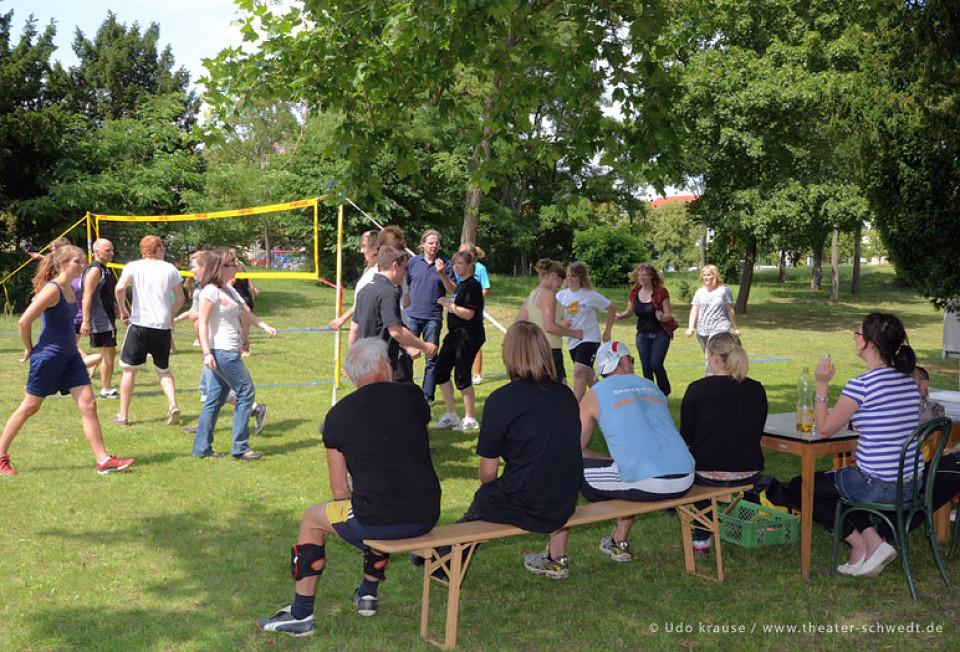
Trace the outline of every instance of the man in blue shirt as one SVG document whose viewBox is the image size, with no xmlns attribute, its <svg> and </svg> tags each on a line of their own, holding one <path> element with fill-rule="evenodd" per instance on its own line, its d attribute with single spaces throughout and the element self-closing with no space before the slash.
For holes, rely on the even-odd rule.
<svg viewBox="0 0 960 652">
<path fill-rule="evenodd" d="M 438 303 L 438 299 L 457 290 L 452 266 L 449 260 L 440 255 L 440 234 L 432 229 L 428 229 L 421 235 L 420 248 L 422 253 L 409 260 L 407 270 L 410 304 L 405 313 L 407 328 L 416 336 L 435 345 L 439 344 L 442 325 L 443 307 Z M 425 397 L 432 406 L 435 395 L 434 367 L 437 361 L 435 357 L 427 357 L 422 388 Z"/>
</svg>

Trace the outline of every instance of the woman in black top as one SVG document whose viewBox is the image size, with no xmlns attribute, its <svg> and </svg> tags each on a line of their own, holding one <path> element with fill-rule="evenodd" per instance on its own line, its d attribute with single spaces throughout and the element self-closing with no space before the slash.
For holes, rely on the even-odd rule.
<svg viewBox="0 0 960 652">
<path fill-rule="evenodd" d="M 648 263 L 640 263 L 630 275 L 635 284 L 628 294 L 627 308 L 616 316 L 618 320 L 625 319 L 635 315 L 637 319 L 636 343 L 645 379 L 656 380 L 657 387 L 668 397 L 671 392 L 671 386 L 664 365 L 665 360 L 674 331 L 678 327 L 671 310 L 669 293 L 663 285 L 661 277 L 655 267 Z"/>
<path fill-rule="evenodd" d="M 747 357 L 738 337 L 729 332 L 722 332 L 711 337 L 707 344 L 708 361 L 714 374 L 690 384 L 682 401 L 680 431 L 696 462 L 695 483 L 708 486 L 735 486 L 752 484 L 762 471 L 764 462 L 760 444 L 768 408 L 765 390 L 760 383 L 747 377 L 749 365 Z M 694 534 L 694 548 L 705 552 L 710 546 L 709 532 L 697 529 Z"/>
</svg>

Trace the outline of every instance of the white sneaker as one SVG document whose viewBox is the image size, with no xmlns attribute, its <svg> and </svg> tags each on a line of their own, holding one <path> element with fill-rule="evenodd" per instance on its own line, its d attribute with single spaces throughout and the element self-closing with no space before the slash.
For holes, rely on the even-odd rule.
<svg viewBox="0 0 960 652">
<path fill-rule="evenodd" d="M 430 428 L 443 429 L 454 427 L 455 428 L 460 427 L 461 421 L 456 412 L 447 412 L 440 417 L 437 421 L 431 424 Z"/>
<path fill-rule="evenodd" d="M 475 418 L 465 418 L 457 425 L 453 426 L 453 430 L 458 431 L 470 431 L 479 429 L 480 426 L 478 422 Z"/>
<path fill-rule="evenodd" d="M 98 397 L 102 399 L 119 399 L 120 397 L 119 393 L 116 388 L 104 388 L 99 392 Z"/>
<path fill-rule="evenodd" d="M 478 385 L 483 383 L 484 381 L 484 377 L 480 374 L 474 374 L 472 377 L 472 384 L 474 385 Z"/>
</svg>

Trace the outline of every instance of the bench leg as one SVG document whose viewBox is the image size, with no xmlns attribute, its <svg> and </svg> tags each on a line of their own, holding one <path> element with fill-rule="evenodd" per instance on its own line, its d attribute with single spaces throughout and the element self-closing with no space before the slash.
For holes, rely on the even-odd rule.
<svg viewBox="0 0 960 652">
<path fill-rule="evenodd" d="M 711 499 L 710 506 L 703 510 L 697 509 L 693 504 L 681 505 L 676 508 L 681 525 L 684 549 L 684 554 L 686 570 L 696 575 L 692 538 L 691 525 L 694 523 L 710 531 L 713 536 L 713 542 L 715 550 L 717 573 L 717 580 L 723 581 L 723 572 L 719 522 L 717 503 L 716 499 Z"/>
<path fill-rule="evenodd" d="M 450 649 L 456 646 L 460 596 L 462 582 L 478 542 L 454 544 L 448 553 L 441 557 L 436 550 L 418 551 L 425 559 L 421 623 L 421 635 L 423 639 L 443 649 Z M 430 599 L 430 585 L 432 581 L 448 587 L 448 599 L 444 638 L 440 641 L 430 638 L 428 630 Z M 447 579 L 433 578 L 433 573 L 438 569 L 442 570 Z"/>
</svg>

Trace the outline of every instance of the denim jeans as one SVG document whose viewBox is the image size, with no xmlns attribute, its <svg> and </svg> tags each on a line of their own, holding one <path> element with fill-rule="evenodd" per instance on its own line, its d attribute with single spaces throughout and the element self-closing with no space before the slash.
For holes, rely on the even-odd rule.
<svg viewBox="0 0 960 652">
<path fill-rule="evenodd" d="M 235 391 L 237 400 L 233 417 L 233 439 L 231 449 L 231 455 L 241 455 L 250 449 L 248 442 L 250 436 L 249 419 L 255 396 L 255 390 L 252 380 L 239 351 L 214 350 L 212 352 L 218 368 L 207 375 L 207 389 L 206 398 L 200 415 L 193 448 L 193 455 L 199 457 L 210 456 L 213 452 L 212 443 L 214 430 L 221 408 L 228 400 L 231 389 Z"/>
<path fill-rule="evenodd" d="M 660 333 L 650 334 L 637 332 L 636 337 L 636 344 L 643 371 L 643 376 L 650 380 L 654 380 L 663 394 L 669 396 L 671 388 L 664 365 L 664 361 L 670 345 L 670 335 L 664 331 Z"/>
<path fill-rule="evenodd" d="M 838 469 L 834 479 L 838 493 L 844 499 L 860 502 L 883 503 L 896 503 L 896 480 L 888 482 L 862 472 L 855 465 Z M 905 496 L 910 496 L 913 489 L 913 481 L 905 481 L 903 487 Z"/>
<path fill-rule="evenodd" d="M 442 326 L 442 320 L 423 319 L 407 316 L 406 319 L 408 329 L 417 337 L 422 336 L 424 341 L 439 345 Z M 435 389 L 434 370 L 436 363 L 436 356 L 431 358 L 427 356 L 422 388 L 425 397 L 429 400 L 435 399 Z"/>
</svg>

